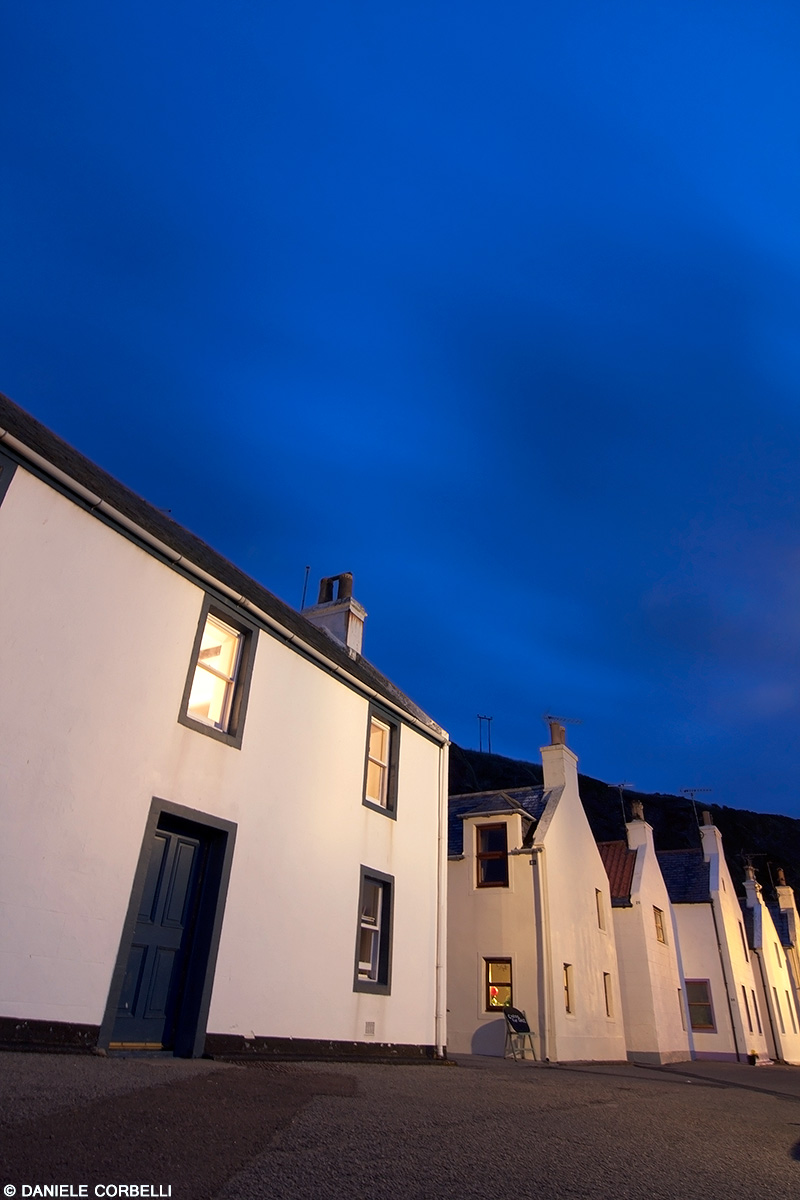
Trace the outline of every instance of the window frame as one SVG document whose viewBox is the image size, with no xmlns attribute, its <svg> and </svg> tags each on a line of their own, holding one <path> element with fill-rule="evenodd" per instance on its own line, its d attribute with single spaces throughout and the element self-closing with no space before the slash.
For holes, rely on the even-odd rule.
<svg viewBox="0 0 800 1200">
<path fill-rule="evenodd" d="M 611 973 L 607 972 L 603 972 L 603 990 L 606 1016 L 609 1020 L 614 1018 L 614 1004 L 612 978 Z"/>
<path fill-rule="evenodd" d="M 664 911 L 657 906 L 653 905 L 653 911 L 656 934 L 656 939 L 660 944 L 667 945 L 666 926 L 664 920 Z"/>
<path fill-rule="evenodd" d="M 254 623 L 242 618 L 239 612 L 222 604 L 209 594 L 206 594 L 202 605 L 177 721 L 186 727 L 237 749 L 241 749 L 258 633 L 258 628 Z M 203 636 L 210 617 L 230 627 L 240 636 L 236 668 L 232 681 L 232 691 L 226 724 L 224 729 L 190 716 L 188 707 L 198 665 Z"/>
<path fill-rule="evenodd" d="M 573 964 L 564 962 L 563 965 L 563 987 L 565 1010 L 565 1014 L 575 1016 L 575 1004 L 574 985 Z"/>
<path fill-rule="evenodd" d="M 503 1013 L 507 1007 L 513 1007 L 513 967 L 511 958 L 504 956 L 484 957 L 484 1010 L 485 1014 L 494 1013 Z M 493 986 L 509 987 L 509 999 L 505 1005 L 490 1005 L 490 989 Z M 491 967 L 495 964 L 507 965 L 509 969 L 509 984 L 501 984 L 491 980 Z"/>
<path fill-rule="evenodd" d="M 395 882 L 394 877 L 372 868 L 361 865 L 359 874 L 358 913 L 356 930 L 353 991 L 374 994 L 389 995 L 391 991 L 392 951 L 392 937 L 395 893 Z M 366 884 L 377 884 L 380 888 L 380 910 L 376 930 L 378 946 L 374 979 L 365 977 L 362 973 L 360 956 L 361 934 L 364 927 L 363 912 Z"/>
<path fill-rule="evenodd" d="M 386 710 L 375 704 L 370 704 L 368 710 L 362 800 L 364 806 L 391 818 L 397 820 L 398 767 L 399 763 L 401 722 Z M 387 762 L 383 764 L 385 771 L 385 784 L 386 804 L 380 803 L 368 795 L 368 787 L 370 762 L 381 762 L 371 757 L 370 752 L 371 735 L 373 723 L 383 726 L 389 731 L 389 748 Z"/>
<path fill-rule="evenodd" d="M 508 822 L 497 822 L 489 824 L 475 825 L 475 856 L 476 866 L 475 887 L 480 888 L 509 888 L 510 882 L 508 846 Z M 500 829 L 504 831 L 505 849 L 501 851 L 489 851 L 481 849 L 481 839 L 483 834 Z M 505 868 L 505 879 L 501 881 L 487 881 L 481 879 L 482 864 L 488 862 L 494 862 L 503 860 Z"/>
<path fill-rule="evenodd" d="M 600 889 L 595 888 L 595 900 L 598 928 L 602 931 L 606 932 L 605 912 L 603 894 Z"/>
<path fill-rule="evenodd" d="M 706 979 L 686 979 L 686 1002 L 690 1027 L 693 1032 L 716 1033 L 717 1030 L 710 981 Z M 696 1024 L 693 1017 L 693 1010 L 696 1007 L 708 1008 L 711 1015 L 711 1024 Z M 706 988 L 706 1001 L 691 1001 L 689 994 L 689 988 L 693 985 L 701 985 Z"/>
</svg>

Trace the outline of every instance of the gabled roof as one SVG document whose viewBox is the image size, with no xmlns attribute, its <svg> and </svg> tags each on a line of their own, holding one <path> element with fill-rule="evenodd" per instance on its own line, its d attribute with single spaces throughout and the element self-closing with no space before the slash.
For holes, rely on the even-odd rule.
<svg viewBox="0 0 800 1200">
<path fill-rule="evenodd" d="M 449 824 L 448 855 L 459 856 L 463 854 L 463 819 L 466 817 L 519 812 L 521 808 L 533 821 L 538 821 L 544 811 L 550 792 L 541 787 L 527 787 L 523 788 L 499 790 L 451 796 L 449 802 Z"/>
<path fill-rule="evenodd" d="M 612 906 L 630 906 L 631 902 L 630 896 L 637 853 L 636 849 L 630 849 L 624 840 L 598 843 L 598 849 L 609 880 Z"/>
<path fill-rule="evenodd" d="M 376 692 L 437 735 L 443 735 L 441 728 L 402 692 L 363 657 L 352 658 L 346 649 L 196 536 L 181 526 L 89 460 L 0 392 L 0 448 L 36 471 L 36 464 L 31 465 L 22 451 L 18 451 L 3 438 L 7 433 L 49 464 L 167 547 L 178 557 L 185 559 L 188 571 L 194 566 L 251 603 L 279 623 L 287 632 L 287 644 L 295 636 L 321 654 L 333 668 L 347 673 L 370 691 Z"/>
<path fill-rule="evenodd" d="M 709 865 L 704 859 L 702 850 L 696 849 L 677 850 L 657 852 L 657 857 L 671 902 L 676 903 L 701 903 L 710 901 L 710 882 Z"/>
</svg>

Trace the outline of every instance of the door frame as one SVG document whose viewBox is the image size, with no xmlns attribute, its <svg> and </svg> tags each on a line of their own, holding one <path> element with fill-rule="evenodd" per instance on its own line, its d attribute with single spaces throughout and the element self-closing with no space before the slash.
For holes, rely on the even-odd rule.
<svg viewBox="0 0 800 1200">
<path fill-rule="evenodd" d="M 153 839 L 162 816 L 186 824 L 188 832 L 205 840 L 208 846 L 208 859 L 205 878 L 202 886 L 196 923 L 188 956 L 187 977 L 176 1025 L 172 1055 L 182 1057 L 201 1057 L 204 1051 L 207 1023 L 237 827 L 235 823 L 153 796 L 146 822 L 104 1015 L 98 1039 L 98 1047 L 107 1050 L 111 1041 L 119 1002 L 145 884 Z"/>
</svg>

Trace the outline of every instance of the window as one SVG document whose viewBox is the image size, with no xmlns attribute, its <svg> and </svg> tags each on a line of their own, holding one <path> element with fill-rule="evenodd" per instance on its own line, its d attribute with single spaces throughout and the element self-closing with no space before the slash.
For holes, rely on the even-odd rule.
<svg viewBox="0 0 800 1200">
<path fill-rule="evenodd" d="M 745 956 L 745 960 L 749 963 L 749 957 L 746 938 L 742 923 L 738 921 L 738 924 L 743 950 Z"/>
<path fill-rule="evenodd" d="M 238 748 L 241 742 L 257 633 L 255 627 L 242 621 L 238 615 L 214 604 L 208 596 L 204 604 L 192 654 L 192 665 L 186 682 L 179 721 L 187 726 Z"/>
<path fill-rule="evenodd" d="M 759 1034 L 762 1034 L 762 1027 L 760 1019 L 760 1015 L 756 999 L 755 991 L 751 988 L 751 993 L 753 1009 L 754 1014 L 756 1018 L 757 1027 Z"/>
<path fill-rule="evenodd" d="M 686 1024 L 684 1007 L 682 989 L 678 988 L 677 991 L 679 1006 L 682 1030 L 686 1031 Z"/>
<path fill-rule="evenodd" d="M 565 1012 L 572 1014 L 574 1011 L 574 999 L 572 973 L 572 965 L 564 962 L 563 967 L 563 982 L 564 994 Z"/>
<path fill-rule="evenodd" d="M 795 1019 L 793 1006 L 789 991 L 785 991 L 787 1006 L 794 1034 L 797 1034 L 797 1025 Z"/>
<path fill-rule="evenodd" d="M 783 969 L 783 963 L 781 953 L 777 943 L 774 943 L 774 947 L 777 961 L 780 968 Z"/>
<path fill-rule="evenodd" d="M 595 889 L 595 893 L 596 907 L 598 926 L 601 930 L 605 930 L 605 921 L 603 901 L 603 897 L 602 893 L 599 889 Z"/>
<path fill-rule="evenodd" d="M 512 982 L 512 965 L 510 959 L 485 959 L 485 1011 L 491 1011 L 513 1005 Z"/>
<path fill-rule="evenodd" d="M 362 866 L 359 895 L 359 912 L 357 933 L 354 990 L 389 995 L 391 971 L 391 943 L 393 888 L 394 882 L 392 877 Z"/>
<path fill-rule="evenodd" d="M 666 945 L 667 942 L 663 911 L 653 905 L 653 910 L 656 933 L 657 940 Z"/>
<path fill-rule="evenodd" d="M 611 977 L 610 973 L 603 973 L 603 982 L 606 1016 L 610 1018 L 613 1017 L 613 999 Z"/>
<path fill-rule="evenodd" d="M 773 986 L 773 991 L 776 1009 L 781 1031 L 784 1035 L 786 1031 L 783 1017 L 779 998 L 777 988 Z"/>
<path fill-rule="evenodd" d="M 368 728 L 364 791 L 364 804 L 394 817 L 396 811 L 397 787 L 397 767 L 399 752 L 399 724 L 382 711 L 371 708 Z"/>
<path fill-rule="evenodd" d="M 753 1024 L 745 986 L 741 985 L 742 994 L 743 998 L 748 1025 L 750 1032 L 753 1032 Z"/>
<path fill-rule="evenodd" d="M 481 826 L 477 827 L 477 887 L 508 887 L 508 870 L 507 825 L 503 824 Z"/>
<path fill-rule="evenodd" d="M 713 1012 L 711 1001 L 709 980 L 686 980 L 687 999 L 691 1028 L 698 1031 L 715 1031 Z"/>
</svg>

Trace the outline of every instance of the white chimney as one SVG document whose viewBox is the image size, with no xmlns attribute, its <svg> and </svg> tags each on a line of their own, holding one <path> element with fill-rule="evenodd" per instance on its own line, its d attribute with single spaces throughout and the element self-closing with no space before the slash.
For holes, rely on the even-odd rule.
<svg viewBox="0 0 800 1200">
<path fill-rule="evenodd" d="M 320 579 L 318 604 L 304 609 L 302 615 L 346 648 L 351 657 L 361 654 L 364 622 L 367 615 L 366 610 L 352 597 L 353 577 L 350 572 Z"/>
<path fill-rule="evenodd" d="M 551 744 L 541 748 L 543 767 L 543 781 L 545 789 L 563 787 L 571 783 L 577 795 L 578 788 L 577 767 L 578 758 L 566 745 L 565 727 L 558 722 L 551 720 L 550 725 Z"/>
</svg>

